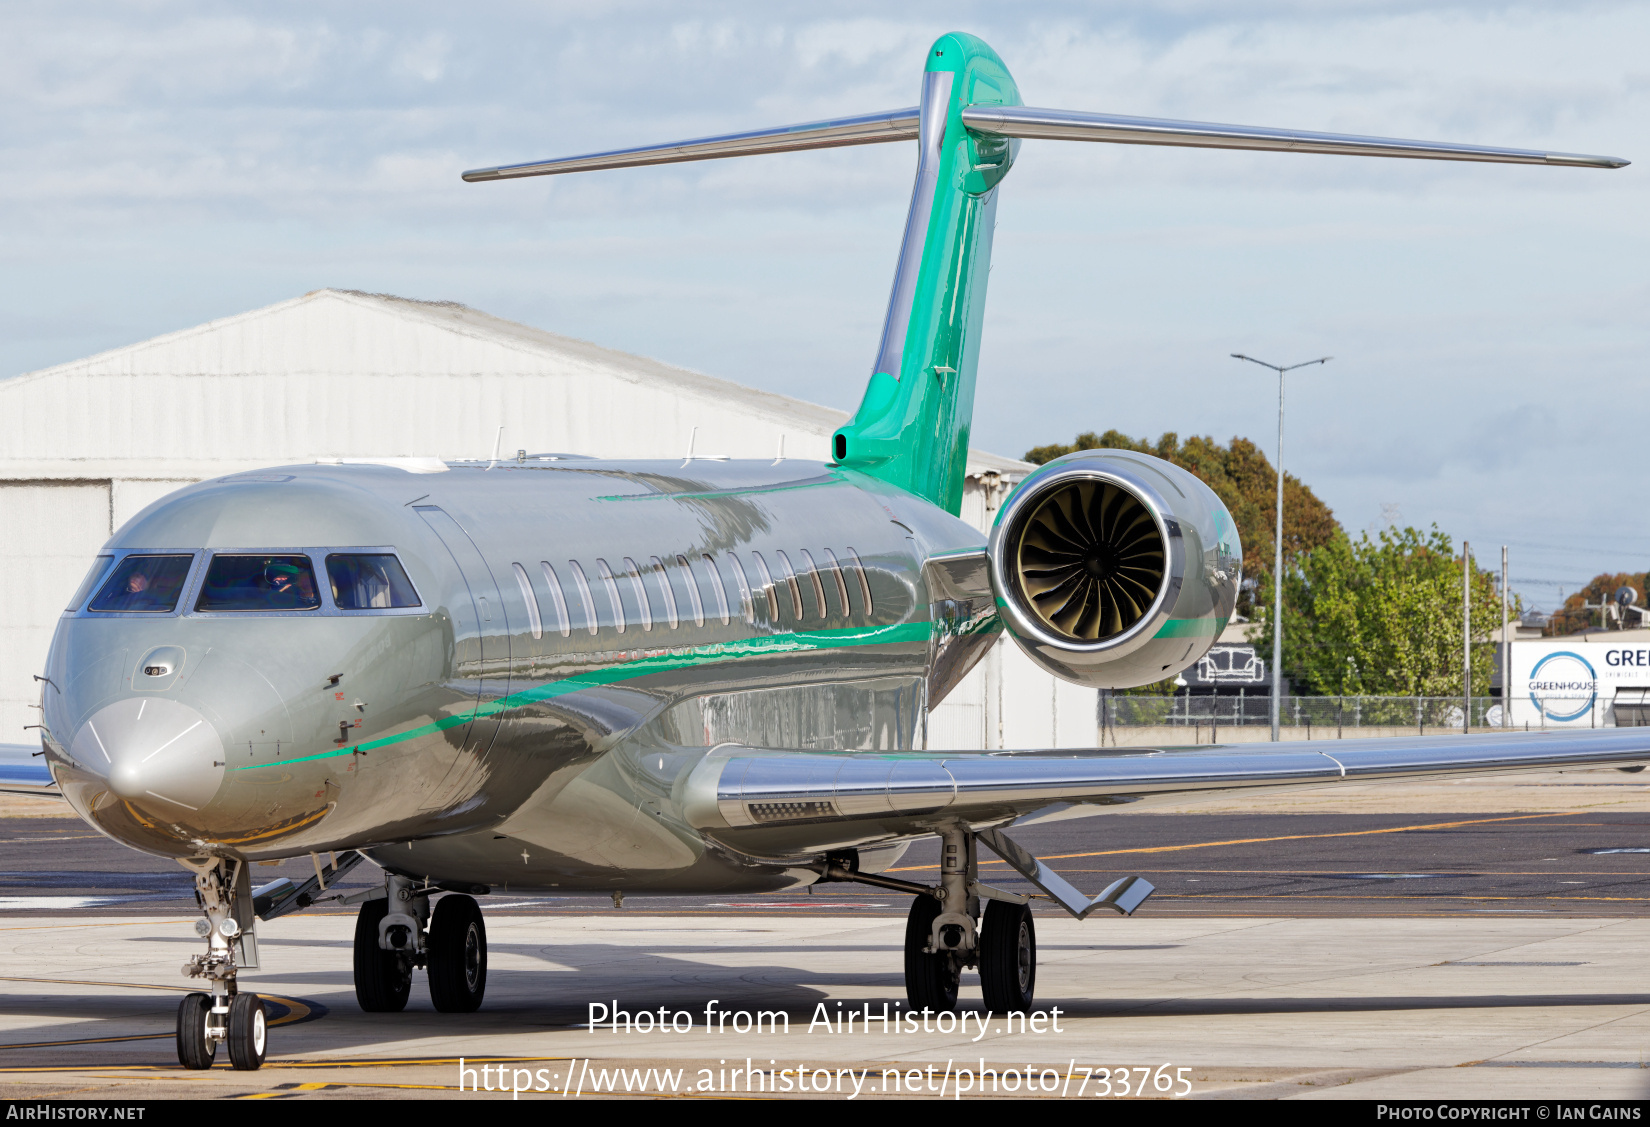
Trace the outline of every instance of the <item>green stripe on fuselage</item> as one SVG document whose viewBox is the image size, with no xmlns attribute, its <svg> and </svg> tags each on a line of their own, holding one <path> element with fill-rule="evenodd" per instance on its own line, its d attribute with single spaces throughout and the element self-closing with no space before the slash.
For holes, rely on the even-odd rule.
<svg viewBox="0 0 1650 1127">
<path fill-rule="evenodd" d="M 409 730 L 320 753 L 274 762 L 248 765 L 234 770 L 264 769 L 365 752 L 430 735 L 530 703 L 552 699 L 586 689 L 700 665 L 796 652 L 852 647 L 928 642 L 932 627 L 927 621 L 883 626 L 795 632 L 692 647 L 685 652 L 665 652 L 580 673 L 567 678 L 536 685 L 477 706 L 473 713 L 448 717 Z"/>
</svg>

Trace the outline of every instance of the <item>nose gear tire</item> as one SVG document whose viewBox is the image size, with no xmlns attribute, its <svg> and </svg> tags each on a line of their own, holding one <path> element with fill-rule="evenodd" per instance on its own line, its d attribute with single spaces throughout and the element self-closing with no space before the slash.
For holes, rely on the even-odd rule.
<svg viewBox="0 0 1650 1127">
<path fill-rule="evenodd" d="M 961 970 L 960 956 L 951 952 L 925 953 L 923 949 L 929 946 L 933 922 L 941 911 L 941 904 L 931 896 L 924 894 L 915 897 L 908 917 L 905 936 L 904 968 L 908 1003 L 912 1010 L 949 1011 L 955 1009 Z"/>
<path fill-rule="evenodd" d="M 1036 939 L 1030 906 L 990 900 L 986 907 L 982 923 L 979 957 L 979 971 L 986 1009 L 999 1014 L 1031 1012 L 1035 989 L 1036 967 Z"/>
<path fill-rule="evenodd" d="M 181 1000 L 177 1014 L 176 1043 L 179 1062 L 186 1069 L 201 1070 L 210 1069 L 215 1056 L 216 1042 L 207 1036 L 207 1025 L 211 1016 L 212 999 L 207 993 L 191 992 Z"/>
<path fill-rule="evenodd" d="M 480 1006 L 485 992 L 487 965 L 486 935 L 481 910 L 473 897 L 449 893 L 435 904 L 428 931 L 429 960 L 428 975 L 432 1001 L 438 1011 L 452 1013 L 475 1012 Z"/>
<path fill-rule="evenodd" d="M 245 1071 L 258 1070 L 264 1062 L 267 1045 L 267 1017 L 261 998 L 253 993 L 238 993 L 231 999 L 228 1017 L 228 1048 L 233 1069 Z"/>
<path fill-rule="evenodd" d="M 356 996 L 361 1009 L 366 1012 L 401 1012 L 409 999 L 412 978 L 411 967 L 406 956 L 379 948 L 379 925 L 388 912 L 389 902 L 386 897 L 364 901 L 358 913 L 353 944 L 353 974 Z"/>
</svg>

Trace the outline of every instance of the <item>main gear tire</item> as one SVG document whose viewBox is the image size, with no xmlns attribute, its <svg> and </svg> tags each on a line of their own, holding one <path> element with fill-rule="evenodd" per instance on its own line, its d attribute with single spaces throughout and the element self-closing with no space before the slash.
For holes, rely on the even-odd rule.
<svg viewBox="0 0 1650 1127">
<path fill-rule="evenodd" d="M 1031 1012 L 1035 990 L 1036 968 L 1036 940 L 1032 914 L 1028 905 L 1019 905 L 994 900 L 988 902 L 983 917 L 980 940 L 979 971 L 986 1009 L 998 1014 Z"/>
<path fill-rule="evenodd" d="M 379 945 L 379 926 L 388 913 L 389 903 L 388 898 L 375 898 L 363 902 L 357 917 L 353 947 L 353 974 L 356 997 L 362 1010 L 369 1013 L 402 1011 L 408 1002 L 412 980 L 412 970 L 409 957 L 399 952 L 382 950 Z"/>
<path fill-rule="evenodd" d="M 955 1010 L 961 973 L 961 962 L 957 953 L 941 951 L 934 953 L 924 952 L 930 943 L 933 922 L 942 910 L 940 902 L 928 894 L 915 895 L 908 917 L 905 935 L 904 966 L 908 1005 L 911 1010 L 941 1012 Z"/>
<path fill-rule="evenodd" d="M 428 976 L 432 1002 L 438 1011 L 450 1013 L 474 1012 L 480 1007 L 485 993 L 487 969 L 487 950 L 485 926 L 480 908 L 471 896 L 450 893 L 435 903 L 428 931 Z"/>
</svg>

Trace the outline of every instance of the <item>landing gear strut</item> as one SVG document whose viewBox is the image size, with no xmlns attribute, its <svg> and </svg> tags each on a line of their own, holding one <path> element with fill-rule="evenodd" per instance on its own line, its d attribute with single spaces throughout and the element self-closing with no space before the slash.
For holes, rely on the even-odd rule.
<svg viewBox="0 0 1650 1127">
<path fill-rule="evenodd" d="M 1036 965 L 1035 930 L 1026 898 L 991 888 L 978 882 L 974 834 L 957 826 L 940 831 L 942 854 L 940 887 L 918 893 L 912 905 L 905 934 L 905 973 L 908 1003 L 913 1009 L 952 1010 L 956 1007 L 961 972 L 965 967 L 978 966 L 986 1007 L 995 1012 L 1029 1012 L 1034 996 Z M 985 910 L 982 921 L 980 910 L 984 896 Z"/>
<path fill-rule="evenodd" d="M 905 933 L 905 975 L 909 1005 L 915 1009 L 950 1010 L 955 1006 L 961 969 L 978 965 L 986 1006 L 995 1013 L 1029 1012 L 1034 998 L 1036 971 L 1036 938 L 1028 897 L 984 884 L 977 878 L 976 839 L 983 839 L 998 856 L 1050 900 L 1080 921 L 1102 907 L 1129 917 L 1155 891 L 1150 883 L 1137 875 L 1120 878 L 1091 900 L 1043 862 L 995 828 L 973 831 L 961 824 L 937 829 L 942 845 L 940 886 L 931 887 L 881 874 L 859 872 L 856 852 L 827 854 L 817 867 L 821 880 L 854 882 L 915 894 Z"/>
<path fill-rule="evenodd" d="M 440 888 L 417 885 L 403 877 L 386 872 L 386 896 L 365 901 L 358 915 L 353 947 L 355 988 L 359 1005 L 366 1012 L 400 1012 L 408 1002 L 415 967 L 427 967 L 432 1003 L 441 1012 L 473 1012 L 481 1006 L 486 986 L 487 956 L 485 925 L 477 901 L 465 894 L 446 894 L 431 909 L 430 896 Z"/>
<path fill-rule="evenodd" d="M 227 1041 L 232 1065 L 237 1070 L 256 1070 L 264 1063 L 267 1044 L 267 1018 L 261 999 L 255 994 L 238 992 L 236 977 L 239 966 L 256 967 L 255 923 L 245 862 L 211 858 L 180 861 L 194 873 L 196 896 L 205 918 L 196 922 L 196 932 L 208 941 L 207 953 L 193 956 L 182 968 L 186 976 L 206 979 L 210 992 L 192 992 L 184 997 L 178 1009 L 176 1040 L 179 1061 L 186 1069 L 199 1070 L 210 1068 L 219 1045 Z"/>
</svg>

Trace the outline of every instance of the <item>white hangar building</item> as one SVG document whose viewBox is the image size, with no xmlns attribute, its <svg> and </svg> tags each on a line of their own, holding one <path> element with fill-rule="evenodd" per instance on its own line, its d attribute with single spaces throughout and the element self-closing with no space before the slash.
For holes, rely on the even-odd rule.
<svg viewBox="0 0 1650 1127">
<path fill-rule="evenodd" d="M 502 438 L 502 453 L 560 451 L 607 457 L 665 458 L 687 453 L 767 457 L 827 458 L 830 435 L 847 417 L 841 412 L 502 320 L 456 304 L 322 289 L 285 302 L 0 382 L 0 416 L 7 420 L 0 465 L 0 743 L 26 742 L 25 725 L 38 723 L 38 684 L 54 624 L 102 542 L 147 504 L 188 483 L 260 467 L 329 458 L 396 456 L 489 457 Z M 1094 746 L 1096 693 L 1066 685 L 1036 669 L 1006 640 L 930 717 L 929 740 L 934 747 Z M 972 453 L 962 517 L 986 529 L 1006 488 L 1032 467 L 1025 463 L 976 451 Z"/>
</svg>

